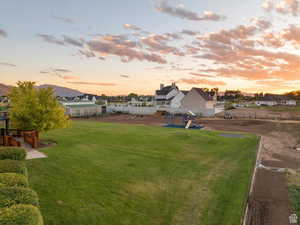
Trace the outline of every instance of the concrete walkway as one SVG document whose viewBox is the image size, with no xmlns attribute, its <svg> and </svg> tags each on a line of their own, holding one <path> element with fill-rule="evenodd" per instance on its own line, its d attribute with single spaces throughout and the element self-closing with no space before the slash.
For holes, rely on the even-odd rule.
<svg viewBox="0 0 300 225">
<path fill-rule="evenodd" d="M 24 139 L 22 138 L 15 138 L 21 143 L 21 147 L 25 149 L 27 154 L 26 156 L 26 160 L 42 158 L 47 158 L 47 156 L 43 153 L 37 150 L 32 148 L 28 143 L 24 142 Z"/>
</svg>

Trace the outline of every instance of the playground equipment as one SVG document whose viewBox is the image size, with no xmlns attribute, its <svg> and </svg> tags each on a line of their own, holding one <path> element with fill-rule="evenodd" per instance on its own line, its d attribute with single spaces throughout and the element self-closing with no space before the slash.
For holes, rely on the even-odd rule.
<svg viewBox="0 0 300 225">
<path fill-rule="evenodd" d="M 233 119 L 233 118 L 230 112 L 226 111 L 225 111 L 224 115 L 224 119 L 229 119 L 227 120 Z"/>
<path fill-rule="evenodd" d="M 196 118 L 197 117 L 193 112 L 189 111 L 188 113 L 182 114 L 172 114 L 170 113 L 166 115 L 166 118 L 167 122 L 165 126 L 166 127 L 180 128 L 191 129 L 201 129 L 204 127 L 197 123 Z"/>
</svg>

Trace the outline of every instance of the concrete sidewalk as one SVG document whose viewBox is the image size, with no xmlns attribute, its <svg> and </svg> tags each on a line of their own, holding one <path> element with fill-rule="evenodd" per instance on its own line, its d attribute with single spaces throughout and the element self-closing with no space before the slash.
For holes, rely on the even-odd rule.
<svg viewBox="0 0 300 225">
<path fill-rule="evenodd" d="M 37 150 L 32 148 L 28 143 L 24 142 L 24 139 L 22 138 L 16 138 L 16 140 L 17 140 L 21 143 L 21 147 L 23 147 L 26 151 L 27 155 L 26 156 L 26 160 L 42 158 L 47 158 L 47 156 L 43 153 Z"/>
</svg>

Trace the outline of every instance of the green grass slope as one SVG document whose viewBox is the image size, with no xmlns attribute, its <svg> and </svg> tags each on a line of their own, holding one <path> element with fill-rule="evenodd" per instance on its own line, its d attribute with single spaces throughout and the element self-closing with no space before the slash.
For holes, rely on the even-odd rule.
<svg viewBox="0 0 300 225">
<path fill-rule="evenodd" d="M 46 225 L 178 225 L 239 225 L 242 214 L 254 161 L 258 138 L 249 134 L 244 138 L 230 138 L 220 137 L 217 132 L 166 128 L 147 126 L 140 126 L 92 122 L 74 122 L 71 128 L 53 131 L 46 133 L 43 138 L 57 141 L 57 145 L 43 150 L 49 158 L 28 161 L 30 182 L 39 195 L 41 208 Z"/>
</svg>

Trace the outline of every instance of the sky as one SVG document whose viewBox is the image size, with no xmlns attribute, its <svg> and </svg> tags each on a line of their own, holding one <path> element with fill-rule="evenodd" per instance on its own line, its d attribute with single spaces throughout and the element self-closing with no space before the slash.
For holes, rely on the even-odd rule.
<svg viewBox="0 0 300 225">
<path fill-rule="evenodd" d="M 282 93 L 300 89 L 300 24 L 300 1 L 296 0 L 163 0 L 53 0 L 49 1 L 31 0 L 22 1 L 16 0 L 3 0 L 0 7 L 0 83 L 14 85 L 18 81 L 34 81 L 38 84 L 52 84 L 77 89 L 83 92 L 98 94 L 117 95 L 133 93 L 152 94 L 159 88 L 160 83 L 168 84 L 174 82 L 183 90 L 188 90 L 193 87 L 219 88 L 220 90 L 237 89 L 250 93 L 265 92 Z"/>
</svg>

